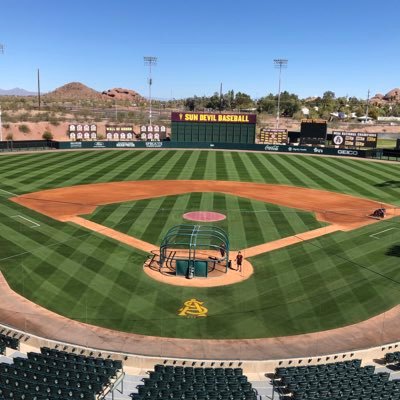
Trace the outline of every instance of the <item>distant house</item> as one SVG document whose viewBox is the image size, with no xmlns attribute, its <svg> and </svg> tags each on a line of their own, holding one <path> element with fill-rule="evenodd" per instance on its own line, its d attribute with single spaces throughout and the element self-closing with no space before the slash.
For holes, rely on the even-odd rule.
<svg viewBox="0 0 400 400">
<path fill-rule="evenodd" d="M 308 116 L 310 112 L 309 108 L 305 107 L 303 107 L 302 106 L 301 111 L 303 114 L 303 115 Z"/>
</svg>

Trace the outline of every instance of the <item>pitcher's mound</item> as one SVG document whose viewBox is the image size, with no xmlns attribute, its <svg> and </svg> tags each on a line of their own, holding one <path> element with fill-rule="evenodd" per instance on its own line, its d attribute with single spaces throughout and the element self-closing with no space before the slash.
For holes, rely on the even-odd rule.
<svg viewBox="0 0 400 400">
<path fill-rule="evenodd" d="M 213 222 L 220 221 L 226 219 L 226 216 L 223 214 L 215 212 L 203 211 L 196 211 L 194 212 L 189 212 L 184 214 L 183 217 L 184 219 L 192 221 Z"/>
</svg>

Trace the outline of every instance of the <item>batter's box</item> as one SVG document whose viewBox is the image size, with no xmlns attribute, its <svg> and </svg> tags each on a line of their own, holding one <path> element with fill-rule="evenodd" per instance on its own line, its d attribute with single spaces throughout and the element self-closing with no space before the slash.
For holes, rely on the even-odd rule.
<svg viewBox="0 0 400 400">
<path fill-rule="evenodd" d="M 369 235 L 369 237 L 371 237 L 375 239 L 381 239 L 391 235 L 395 232 L 392 231 L 396 230 L 400 230 L 400 228 L 393 227 L 381 231 L 374 234 Z"/>
</svg>

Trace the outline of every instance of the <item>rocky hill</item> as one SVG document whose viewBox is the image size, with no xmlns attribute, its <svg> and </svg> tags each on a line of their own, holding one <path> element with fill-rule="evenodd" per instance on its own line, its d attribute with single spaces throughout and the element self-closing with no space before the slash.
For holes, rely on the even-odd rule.
<svg viewBox="0 0 400 400">
<path fill-rule="evenodd" d="M 142 103 L 146 102 L 146 99 L 136 92 L 132 90 L 120 88 L 113 88 L 102 92 L 102 95 L 108 97 L 106 98 L 110 98 L 118 100 L 127 100 L 134 103 Z"/>
<path fill-rule="evenodd" d="M 44 98 L 56 100 L 66 100 L 89 99 L 103 99 L 102 94 L 98 92 L 79 82 L 71 82 L 60 87 L 51 92 L 48 93 L 43 96 Z"/>
<path fill-rule="evenodd" d="M 388 103 L 400 103 L 400 88 L 396 88 L 391 90 L 386 94 L 385 95 L 379 94 L 377 94 L 369 100 L 373 104 L 380 105 L 384 105 Z"/>
</svg>

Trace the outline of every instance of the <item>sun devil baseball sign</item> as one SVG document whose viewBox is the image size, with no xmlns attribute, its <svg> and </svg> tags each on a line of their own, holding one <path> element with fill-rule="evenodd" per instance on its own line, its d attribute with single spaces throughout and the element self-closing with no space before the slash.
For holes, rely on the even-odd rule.
<svg viewBox="0 0 400 400">
<path fill-rule="evenodd" d="M 224 113 L 210 113 L 188 112 L 171 112 L 172 141 L 179 142 L 195 142 L 218 143 L 232 143 L 255 144 L 256 114 Z"/>
</svg>

